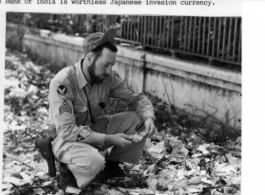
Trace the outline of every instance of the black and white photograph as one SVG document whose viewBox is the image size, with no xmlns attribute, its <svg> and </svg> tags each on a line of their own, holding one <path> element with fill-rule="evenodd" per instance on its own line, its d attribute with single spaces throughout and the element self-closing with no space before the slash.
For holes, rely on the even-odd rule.
<svg viewBox="0 0 265 195">
<path fill-rule="evenodd" d="M 9 195 L 62 195 L 66 194 L 95 195 L 105 194 L 112 195 L 240 195 L 242 191 L 242 161 L 242 120 L 242 15 L 215 16 L 192 14 L 178 15 L 169 15 L 165 13 L 149 14 L 111 14 L 47 12 L 31 12 L 5 11 L 5 27 L 3 119 L 3 135 L 2 194 Z"/>
</svg>

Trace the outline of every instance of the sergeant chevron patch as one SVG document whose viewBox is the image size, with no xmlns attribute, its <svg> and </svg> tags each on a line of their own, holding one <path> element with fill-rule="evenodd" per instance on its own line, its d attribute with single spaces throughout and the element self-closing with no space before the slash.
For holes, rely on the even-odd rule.
<svg viewBox="0 0 265 195">
<path fill-rule="evenodd" d="M 64 112 L 68 112 L 68 113 L 72 114 L 72 110 L 71 106 L 66 102 L 68 101 L 64 101 L 62 105 L 59 107 L 59 111 L 60 115 L 64 113 Z"/>
</svg>

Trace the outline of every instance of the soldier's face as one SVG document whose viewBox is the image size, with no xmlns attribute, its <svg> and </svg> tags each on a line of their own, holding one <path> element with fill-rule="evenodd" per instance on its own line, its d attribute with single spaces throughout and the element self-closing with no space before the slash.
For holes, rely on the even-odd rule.
<svg viewBox="0 0 265 195">
<path fill-rule="evenodd" d="M 92 81 L 93 83 L 97 83 L 98 84 L 103 82 L 110 74 L 112 70 L 112 67 L 115 63 L 116 57 L 116 53 L 106 48 L 105 47 L 102 51 L 101 55 L 96 59 L 94 59 L 91 65 L 88 70 Z"/>
</svg>

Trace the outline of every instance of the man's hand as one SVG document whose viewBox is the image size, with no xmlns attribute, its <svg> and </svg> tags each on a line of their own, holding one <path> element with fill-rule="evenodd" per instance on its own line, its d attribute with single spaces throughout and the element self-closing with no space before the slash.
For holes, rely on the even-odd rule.
<svg viewBox="0 0 265 195">
<path fill-rule="evenodd" d="M 122 133 L 118 133 L 120 134 L 106 135 L 105 144 L 108 145 L 113 145 L 121 147 L 127 147 L 131 145 L 132 144 L 131 140 L 131 136 L 129 135 L 127 135 Z"/>
<path fill-rule="evenodd" d="M 155 133 L 156 128 L 155 127 L 153 118 L 149 118 L 145 121 L 144 125 L 145 123 L 145 132 L 148 133 L 148 137 L 149 137 Z"/>
</svg>

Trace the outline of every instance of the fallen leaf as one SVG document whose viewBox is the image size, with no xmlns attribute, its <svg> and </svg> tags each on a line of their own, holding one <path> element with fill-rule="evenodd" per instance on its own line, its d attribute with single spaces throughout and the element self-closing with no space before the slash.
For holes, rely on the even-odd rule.
<svg viewBox="0 0 265 195">
<path fill-rule="evenodd" d="M 189 151 L 186 147 L 182 147 L 180 151 L 184 156 L 187 156 L 189 152 Z"/>
<path fill-rule="evenodd" d="M 23 172 L 20 173 L 24 180 L 24 182 L 29 183 L 31 183 L 32 179 L 31 178 L 27 173 Z"/>
<path fill-rule="evenodd" d="M 36 176 L 42 178 L 46 175 L 47 175 L 47 172 L 41 170 L 41 171 L 36 172 L 35 175 Z"/>
<path fill-rule="evenodd" d="M 54 182 L 52 181 L 47 181 L 43 183 L 42 186 L 48 186 L 52 184 Z"/>
<path fill-rule="evenodd" d="M 12 188 L 13 186 L 13 185 L 9 183 L 7 184 L 2 184 L 2 190 L 6 190 Z"/>
<path fill-rule="evenodd" d="M 11 177 L 14 177 L 18 179 L 23 179 L 23 178 L 20 173 L 15 172 L 11 174 Z"/>
<path fill-rule="evenodd" d="M 232 184 L 236 184 L 237 185 L 241 183 L 241 176 L 236 176 L 238 177 L 233 177 L 231 178 L 231 182 Z"/>
<path fill-rule="evenodd" d="M 11 183 L 17 186 L 21 186 L 25 184 L 25 182 L 21 179 L 20 179 L 13 177 L 5 177 L 3 180 L 3 182 Z"/>
<path fill-rule="evenodd" d="M 198 150 L 202 152 L 202 153 L 206 155 L 207 154 L 209 154 L 209 152 L 206 148 L 210 145 L 206 144 L 202 144 L 204 145 L 200 145 L 197 149 Z"/>
<path fill-rule="evenodd" d="M 203 182 L 210 185 L 214 185 L 212 181 L 206 177 L 202 177 L 201 180 Z"/>
<path fill-rule="evenodd" d="M 40 195 L 45 194 L 45 191 L 43 189 L 39 188 L 34 188 L 36 189 L 33 189 L 35 193 L 36 194 Z"/>
<path fill-rule="evenodd" d="M 188 187 L 186 189 L 187 194 L 188 193 L 193 193 L 191 194 L 202 192 L 202 190 L 196 188 Z"/>
<path fill-rule="evenodd" d="M 198 184 L 202 182 L 201 177 L 202 176 L 195 176 L 197 177 L 193 177 L 188 181 L 191 185 L 195 185 Z"/>
</svg>

